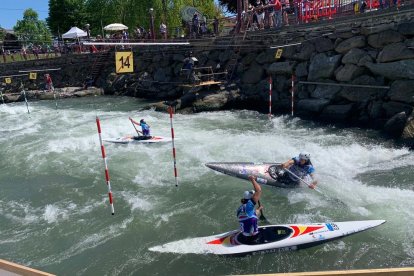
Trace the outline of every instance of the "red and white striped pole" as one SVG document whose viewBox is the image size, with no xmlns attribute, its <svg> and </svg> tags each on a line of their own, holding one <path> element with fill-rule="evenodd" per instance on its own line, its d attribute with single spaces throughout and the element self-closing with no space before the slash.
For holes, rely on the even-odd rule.
<svg viewBox="0 0 414 276">
<path fill-rule="evenodd" d="M 294 116 L 294 91 L 295 87 L 294 85 L 295 79 L 295 75 L 292 74 L 291 85 L 291 116 Z"/>
<path fill-rule="evenodd" d="M 269 120 L 271 119 L 272 115 L 272 78 L 273 77 L 269 76 L 269 115 L 268 113 Z"/>
<path fill-rule="evenodd" d="M 176 164 L 176 152 L 174 140 L 175 136 L 174 138 L 173 118 L 173 107 L 171 106 L 169 106 L 170 123 L 171 127 L 172 146 L 173 159 L 174 163 L 174 173 L 176 185 L 177 188 L 178 186 L 178 176 Z"/>
<path fill-rule="evenodd" d="M 109 172 L 107 164 L 106 154 L 105 153 L 105 149 L 102 141 L 101 132 L 100 120 L 99 120 L 98 116 L 96 116 L 96 120 L 98 131 L 99 138 L 101 149 L 102 155 L 103 161 L 104 159 L 105 173 L 106 181 L 108 190 L 109 202 L 110 202 L 112 215 L 114 215 L 114 210 L 113 199 L 110 182 Z"/>
</svg>

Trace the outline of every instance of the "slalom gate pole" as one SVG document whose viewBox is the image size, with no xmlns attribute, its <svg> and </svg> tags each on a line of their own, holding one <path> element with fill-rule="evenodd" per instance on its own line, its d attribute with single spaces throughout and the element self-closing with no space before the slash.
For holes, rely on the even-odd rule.
<svg viewBox="0 0 414 276">
<path fill-rule="evenodd" d="M 23 83 L 22 85 L 22 89 L 24 96 L 25 101 L 28 113 L 29 115 L 30 113 L 28 103 L 25 90 L 23 86 Z"/>
<path fill-rule="evenodd" d="M 173 107 L 171 106 L 169 106 L 170 123 L 171 127 L 172 146 L 173 160 L 174 164 L 174 168 L 175 184 L 176 182 L 175 186 L 178 187 L 178 177 L 176 163 L 176 152 L 174 140 L 175 136 L 174 138 L 173 118 Z"/>
<path fill-rule="evenodd" d="M 111 211 L 113 216 L 114 214 L 114 210 L 113 199 L 110 182 L 109 172 L 107 164 L 107 160 L 105 152 L 105 149 L 102 141 L 101 132 L 100 120 L 99 120 L 98 116 L 96 116 L 96 120 L 99 138 L 101 149 L 102 157 L 104 161 L 105 170 L 105 174 L 108 191 L 109 202 L 111 206 Z"/>
<path fill-rule="evenodd" d="M 58 109 L 58 105 L 56 95 L 55 89 L 53 85 L 54 84 L 52 84 L 51 88 L 53 92 L 55 103 L 55 109 L 57 110 Z"/>
<path fill-rule="evenodd" d="M 292 74 L 291 85 L 291 116 L 294 116 L 294 91 L 295 87 L 294 85 L 295 79 L 295 75 Z"/>
<path fill-rule="evenodd" d="M 268 113 L 269 120 L 271 119 L 272 115 L 272 78 L 270 75 L 269 80 L 269 115 Z"/>
</svg>

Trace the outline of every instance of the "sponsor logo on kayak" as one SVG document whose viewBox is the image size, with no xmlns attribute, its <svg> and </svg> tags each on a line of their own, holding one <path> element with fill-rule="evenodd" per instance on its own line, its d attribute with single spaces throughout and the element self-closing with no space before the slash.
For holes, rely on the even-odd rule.
<svg viewBox="0 0 414 276">
<path fill-rule="evenodd" d="M 339 227 L 334 223 L 327 223 L 326 226 L 329 230 L 330 231 L 340 230 L 339 229 Z"/>
<path fill-rule="evenodd" d="M 284 252 L 293 251 L 297 250 L 297 246 L 290 246 L 288 247 L 278 248 L 262 250 L 260 251 L 252 252 L 252 255 L 258 255 L 271 253 L 275 253 Z"/>
<path fill-rule="evenodd" d="M 325 226 L 301 226 L 293 225 L 295 226 L 290 226 L 294 231 L 293 235 L 290 237 L 292 238 L 309 233 L 313 232 L 320 229 L 324 227 Z"/>
</svg>

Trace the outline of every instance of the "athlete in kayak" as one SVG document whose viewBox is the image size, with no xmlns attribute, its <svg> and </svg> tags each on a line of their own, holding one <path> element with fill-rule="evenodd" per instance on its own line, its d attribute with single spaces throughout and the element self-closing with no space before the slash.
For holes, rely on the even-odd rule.
<svg viewBox="0 0 414 276">
<path fill-rule="evenodd" d="M 137 140 L 144 140 L 151 139 L 152 137 L 150 134 L 150 126 L 146 123 L 144 119 L 141 119 L 139 123 L 135 121 L 131 118 L 129 118 L 131 122 L 134 126 L 135 130 L 137 131 L 138 135 L 139 136 L 134 136 L 134 139 Z M 135 127 L 135 125 L 141 126 L 142 132 L 138 131 Z M 140 133 L 143 135 L 139 135 Z"/>
<path fill-rule="evenodd" d="M 242 205 L 237 209 L 237 215 L 240 225 L 240 230 L 242 231 L 242 235 L 240 235 L 240 239 L 244 239 L 240 242 L 247 243 L 255 243 L 258 237 L 258 219 L 259 213 L 263 206 L 261 206 L 256 209 L 255 210 L 255 206 L 260 199 L 262 191 L 261 192 L 261 187 L 256 181 L 255 176 L 249 176 L 249 180 L 253 183 L 254 190 L 249 191 L 245 191 L 241 200 Z"/>
<path fill-rule="evenodd" d="M 280 166 L 282 170 L 278 178 L 278 181 L 289 185 L 299 185 L 301 179 L 309 184 L 309 188 L 313 189 L 317 186 L 317 181 L 314 176 L 315 170 L 311 162 L 309 153 L 300 153 L 299 156 L 293 158 L 287 161 Z M 284 171 L 285 168 L 288 172 Z"/>
</svg>

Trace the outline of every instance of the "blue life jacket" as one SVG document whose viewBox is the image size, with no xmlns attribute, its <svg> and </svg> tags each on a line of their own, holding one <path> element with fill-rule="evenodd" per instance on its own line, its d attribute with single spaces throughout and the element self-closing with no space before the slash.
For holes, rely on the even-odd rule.
<svg viewBox="0 0 414 276">
<path fill-rule="evenodd" d="M 250 199 L 246 203 L 241 205 L 237 210 L 237 215 L 240 225 L 240 231 L 241 229 L 243 235 L 248 236 L 253 236 L 257 234 L 258 232 L 258 227 L 257 218 L 255 210 L 255 205 L 254 201 Z"/>
<path fill-rule="evenodd" d="M 299 157 L 295 157 L 291 159 L 294 160 L 294 164 L 289 168 L 289 172 L 290 171 L 294 174 L 302 179 L 308 175 L 309 175 L 315 172 L 315 170 L 310 161 L 308 161 L 303 165 L 301 165 Z M 299 180 L 293 175 L 289 174 L 289 176 L 293 181 L 298 182 Z"/>
<path fill-rule="evenodd" d="M 150 130 L 149 126 L 145 123 L 140 123 L 141 129 L 142 127 L 142 132 L 144 136 L 149 136 L 150 134 Z"/>
</svg>

